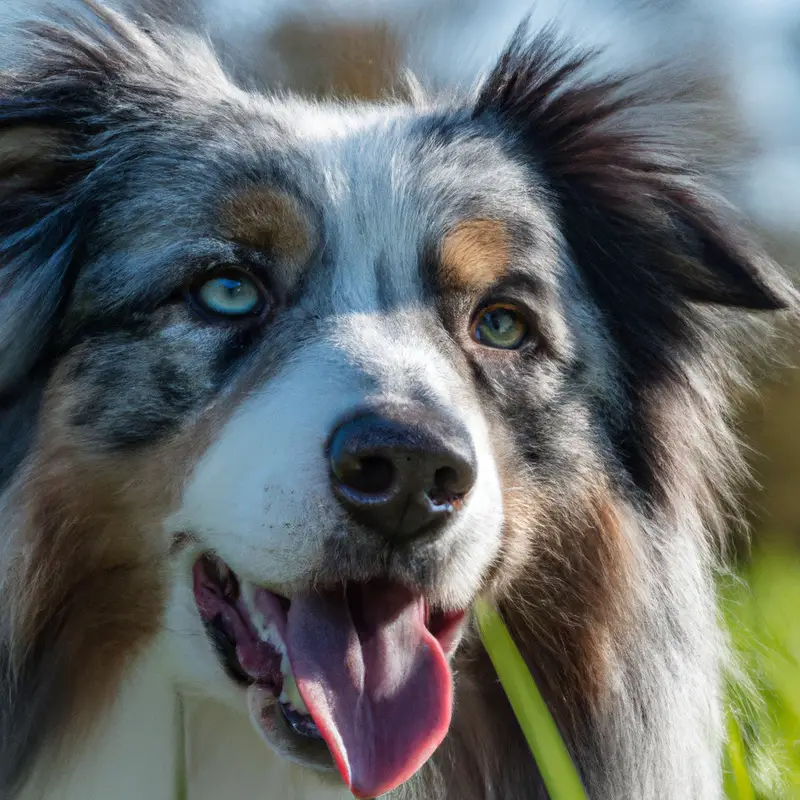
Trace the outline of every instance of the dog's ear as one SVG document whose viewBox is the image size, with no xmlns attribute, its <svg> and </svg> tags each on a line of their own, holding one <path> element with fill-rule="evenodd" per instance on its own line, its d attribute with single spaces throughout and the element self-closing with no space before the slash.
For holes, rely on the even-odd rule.
<svg viewBox="0 0 800 800">
<path fill-rule="evenodd" d="M 49 346 L 59 312 L 68 294 L 92 201 L 84 187 L 85 179 L 96 166 L 101 148 L 99 142 L 107 123 L 104 118 L 107 90 L 116 70 L 112 55 L 121 52 L 125 43 L 108 32 L 108 47 L 101 46 L 87 14 L 58 24 L 40 22 L 3 35 L 27 41 L 12 68 L 0 73 L 0 395 L 13 391 Z M 113 19 L 98 9 L 103 25 Z"/>
<path fill-rule="evenodd" d="M 151 73 L 176 81 L 179 70 L 170 71 L 165 52 L 153 38 L 117 14 L 90 0 L 80 0 L 76 8 L 52 21 L 37 21 L 3 33 L 3 41 L 14 43 L 13 67 L 0 72 L 0 397 L 12 392 L 50 347 L 59 316 L 66 303 L 91 224 L 107 199 L 100 188 L 105 164 L 136 157 L 122 132 L 135 128 L 143 102 L 155 102 L 158 87 L 167 81 L 145 80 Z"/>
<path fill-rule="evenodd" d="M 523 147 L 554 196 L 574 250 L 591 251 L 593 242 L 603 251 L 600 258 L 608 281 L 620 281 L 619 292 L 625 294 L 624 281 L 634 281 L 644 288 L 678 294 L 691 301 L 758 310 L 779 310 L 795 305 L 795 293 L 778 268 L 746 235 L 744 226 L 726 203 L 709 188 L 697 167 L 692 165 L 682 134 L 671 114 L 683 110 L 676 104 L 671 108 L 642 86 L 641 81 L 596 78 L 592 73 L 594 55 L 575 54 L 550 33 L 530 39 L 523 25 L 481 89 L 472 114 L 477 118 L 489 116 L 499 121 Z"/>
<path fill-rule="evenodd" d="M 42 112 L 35 99 L 9 89 L 9 82 L 0 78 L 0 237 L 0 393 L 9 390 L 23 377 L 45 348 L 69 279 L 69 272 L 80 228 L 74 193 L 79 174 L 89 164 L 75 162 L 76 139 L 55 121 L 43 124 L 38 118 Z"/>
</svg>

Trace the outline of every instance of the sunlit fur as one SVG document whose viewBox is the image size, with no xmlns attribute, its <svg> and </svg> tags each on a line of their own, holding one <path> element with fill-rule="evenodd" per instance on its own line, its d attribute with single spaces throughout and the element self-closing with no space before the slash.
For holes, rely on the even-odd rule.
<svg viewBox="0 0 800 800">
<path fill-rule="evenodd" d="M 200 553 L 213 549 L 244 577 L 282 592 L 379 575 L 409 583 L 441 607 L 463 607 L 481 592 L 497 600 L 562 730 L 592 798 L 719 798 L 725 645 L 717 624 L 712 578 L 743 468 L 729 421 L 728 393 L 742 378 L 736 351 L 763 313 L 793 306 L 794 293 L 694 165 L 675 109 L 639 82 L 598 78 L 592 59 L 553 35 L 519 33 L 491 75 L 464 97 L 358 106 L 249 94 L 231 82 L 204 43 L 149 20 L 138 26 L 86 2 L 84 12 L 32 28 L 26 56 L 0 78 L 0 442 L 0 515 L 0 797 L 55 798 L 77 774 L 76 799 L 117 781 L 118 798 L 135 797 L 144 775 L 166 794 L 179 767 L 178 698 L 201 711 L 182 714 L 194 745 L 213 730 L 213 757 L 194 756 L 210 773 L 238 763 L 223 791 L 252 796 L 240 759 L 260 769 L 276 797 L 335 796 L 342 790 L 277 760 L 247 727 L 242 691 L 225 676 L 204 631 L 191 594 L 190 567 Z M 478 456 L 478 481 L 462 512 L 438 539 L 395 552 L 349 520 L 330 494 L 324 444 L 337 421 L 364 406 L 406 412 L 433 407 L 463 427 Z M 433 759 L 397 796 L 456 799 L 545 797 L 542 782 L 474 632 L 468 632 L 454 661 L 457 687 L 453 729 Z M 257 328 L 219 324 L 194 314 L 181 291 L 215 264 L 243 264 L 263 275 L 273 292 L 274 313 Z M 535 338 L 521 351 L 490 351 L 468 337 L 475 308 L 499 295 L 527 308 Z M 276 236 L 274 196 L 280 196 L 280 249 L 251 247 Z M 263 230 L 249 198 L 268 196 Z M 224 714 L 240 738 L 220 734 Z"/>
</svg>

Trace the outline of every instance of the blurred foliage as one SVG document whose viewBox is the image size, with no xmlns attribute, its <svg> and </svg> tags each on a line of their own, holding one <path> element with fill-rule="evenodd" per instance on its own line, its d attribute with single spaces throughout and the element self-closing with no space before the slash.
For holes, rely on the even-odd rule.
<svg viewBox="0 0 800 800">
<path fill-rule="evenodd" d="M 781 354 L 777 357 L 788 362 L 783 369 L 770 372 L 769 379 L 762 378 L 757 385 L 757 392 L 750 397 L 743 415 L 741 430 L 747 445 L 747 455 L 755 480 L 747 489 L 745 500 L 749 513 L 755 545 L 765 540 L 791 541 L 800 546 L 800 431 L 800 348 L 796 339 L 789 339 L 784 349 L 795 351 Z"/>
<path fill-rule="evenodd" d="M 748 444 L 748 457 L 755 479 L 745 499 L 752 528 L 754 551 L 736 579 L 727 579 L 721 584 L 722 604 L 740 670 L 731 683 L 731 712 L 726 770 L 726 788 L 730 800 L 800 800 L 800 490 L 800 357 L 795 320 L 791 320 L 776 344 L 776 359 L 784 367 L 761 377 L 742 417 L 742 432 Z M 773 254 L 797 277 L 800 273 L 800 239 L 770 243 Z M 747 549 L 745 545 L 739 551 L 743 556 Z"/>
<path fill-rule="evenodd" d="M 795 544 L 783 542 L 777 537 L 766 537 L 740 578 L 724 580 L 721 586 L 722 606 L 738 662 L 730 687 L 729 743 L 726 761 L 726 790 L 730 800 L 800 800 L 800 551 Z"/>
</svg>

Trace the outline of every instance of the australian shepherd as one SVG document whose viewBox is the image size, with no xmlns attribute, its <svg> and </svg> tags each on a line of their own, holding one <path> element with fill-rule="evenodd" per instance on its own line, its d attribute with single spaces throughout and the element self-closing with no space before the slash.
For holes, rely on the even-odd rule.
<svg viewBox="0 0 800 800">
<path fill-rule="evenodd" d="M 324 102 L 248 91 L 232 79 L 202 39 L 142 16 L 132 20 L 89 1 L 27 27 L 21 54 L 0 76 L 0 515 L 0 796 L 5 800 L 137 800 L 361 797 L 524 800 L 547 797 L 539 773 L 474 629 L 471 608 L 479 595 L 497 604 L 548 702 L 591 799 L 720 798 L 725 642 L 717 622 L 713 576 L 742 468 L 726 399 L 741 376 L 739 345 L 768 313 L 794 306 L 795 293 L 705 178 L 688 144 L 692 127 L 647 79 L 600 76 L 594 58 L 555 34 L 520 29 L 492 71 L 472 91 L 429 97 L 417 86 L 371 103 Z"/>
</svg>

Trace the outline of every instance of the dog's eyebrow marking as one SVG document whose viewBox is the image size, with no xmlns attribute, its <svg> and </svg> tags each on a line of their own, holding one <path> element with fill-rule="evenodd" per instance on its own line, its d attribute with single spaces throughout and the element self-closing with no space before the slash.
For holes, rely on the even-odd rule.
<svg viewBox="0 0 800 800">
<path fill-rule="evenodd" d="M 442 283 L 453 288 L 479 290 L 488 286 L 508 273 L 510 258 L 507 225 L 497 220 L 475 218 L 461 222 L 449 231 L 442 241 L 439 270 Z"/>
<path fill-rule="evenodd" d="M 222 231 L 224 235 L 246 246 L 269 253 L 279 260 L 294 266 L 300 266 L 308 260 L 317 242 L 317 231 L 310 218 L 296 198 L 285 192 L 269 187 L 250 187 L 229 198 L 222 207 Z"/>
</svg>

